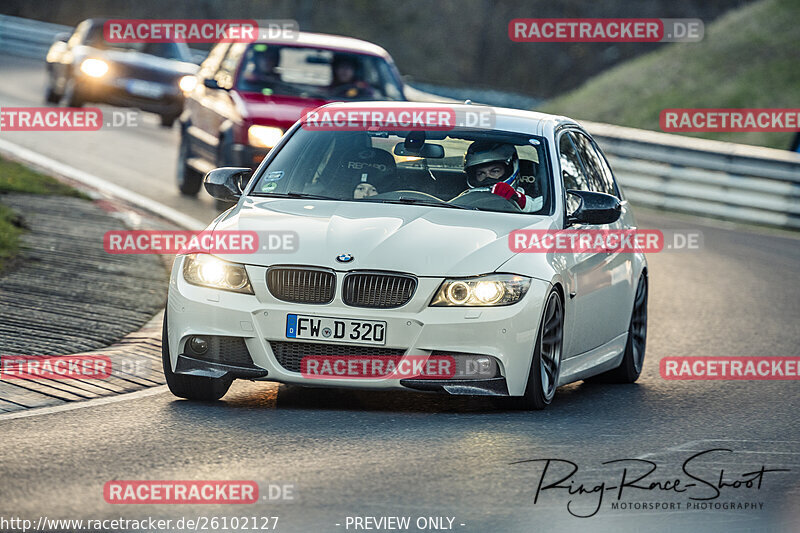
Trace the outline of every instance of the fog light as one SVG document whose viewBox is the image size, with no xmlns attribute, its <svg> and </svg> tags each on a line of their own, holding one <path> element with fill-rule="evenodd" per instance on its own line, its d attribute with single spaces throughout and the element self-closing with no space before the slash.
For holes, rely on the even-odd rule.
<svg viewBox="0 0 800 533">
<path fill-rule="evenodd" d="M 208 342 L 204 338 L 200 337 L 192 337 L 189 341 L 190 348 L 194 353 L 199 354 L 203 354 L 207 352 L 208 348 Z"/>
<path fill-rule="evenodd" d="M 492 363 L 490 357 L 478 357 L 476 361 L 478 368 L 478 373 L 481 375 L 486 375 L 490 374 L 492 367 Z"/>
</svg>

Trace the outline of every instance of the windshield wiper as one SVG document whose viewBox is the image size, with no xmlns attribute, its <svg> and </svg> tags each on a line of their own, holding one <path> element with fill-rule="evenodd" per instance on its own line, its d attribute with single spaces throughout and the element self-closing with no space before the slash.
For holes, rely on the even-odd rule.
<svg viewBox="0 0 800 533">
<path fill-rule="evenodd" d="M 397 199 L 392 199 L 372 200 L 374 201 L 378 201 L 382 203 L 390 203 L 436 207 L 440 207 L 471 210 L 479 210 L 474 207 L 468 207 L 456 205 L 444 202 L 439 202 L 429 201 L 413 198 L 401 198 Z"/>
<path fill-rule="evenodd" d="M 293 192 L 281 193 L 262 193 L 253 193 L 254 196 L 264 197 L 287 198 L 300 198 L 309 199 L 332 200 L 336 200 L 338 199 L 326 196 L 304 193 Z"/>
</svg>

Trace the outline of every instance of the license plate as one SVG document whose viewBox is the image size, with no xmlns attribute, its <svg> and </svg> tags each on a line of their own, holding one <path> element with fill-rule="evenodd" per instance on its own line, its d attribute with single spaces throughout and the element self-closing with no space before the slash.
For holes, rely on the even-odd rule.
<svg viewBox="0 0 800 533">
<path fill-rule="evenodd" d="M 380 321 L 359 320 L 289 314 L 287 314 L 286 337 L 296 339 L 305 339 L 377 345 L 384 345 L 386 336 L 386 322 Z"/>
<path fill-rule="evenodd" d="M 161 98 L 163 94 L 163 88 L 158 84 L 140 80 L 129 80 L 127 84 L 127 89 L 129 93 L 140 96 L 155 99 Z"/>
</svg>

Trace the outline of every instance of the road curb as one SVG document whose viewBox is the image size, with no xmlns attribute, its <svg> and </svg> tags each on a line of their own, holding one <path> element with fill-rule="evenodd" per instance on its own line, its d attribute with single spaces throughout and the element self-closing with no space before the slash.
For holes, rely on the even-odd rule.
<svg viewBox="0 0 800 533">
<path fill-rule="evenodd" d="M 115 396 L 165 384 L 161 363 L 161 326 L 164 310 L 155 315 L 139 330 L 128 334 L 118 342 L 104 348 L 70 355 L 108 356 L 114 369 L 123 361 L 137 360 L 145 363 L 149 373 L 144 376 L 124 372 L 114 373 L 106 380 L 89 379 L 51 380 L 0 380 L 0 420 L 4 420 L 3 413 L 18 413 L 50 410 L 74 402 L 95 401 L 100 398 Z M 78 184 L 100 196 L 95 202 L 108 211 L 126 212 L 117 206 L 110 206 L 102 197 L 133 206 L 185 229 L 195 231 L 204 229 L 206 224 L 165 205 L 113 184 L 93 175 L 57 161 L 0 138 L 0 155 L 29 166 L 70 184 Z"/>
<path fill-rule="evenodd" d="M 0 413 L 7 413 L 33 409 L 58 406 L 77 401 L 87 400 L 127 393 L 164 384 L 165 380 L 161 368 L 161 326 L 164 311 L 160 311 L 141 328 L 108 347 L 72 355 L 95 357 L 100 356 L 109 357 L 112 365 L 112 374 L 106 380 L 89 379 L 49 380 L 16 379 L 0 381 Z M 146 372 L 131 372 L 124 369 L 124 362 L 134 359 L 145 363 L 137 368 L 146 367 Z"/>
</svg>

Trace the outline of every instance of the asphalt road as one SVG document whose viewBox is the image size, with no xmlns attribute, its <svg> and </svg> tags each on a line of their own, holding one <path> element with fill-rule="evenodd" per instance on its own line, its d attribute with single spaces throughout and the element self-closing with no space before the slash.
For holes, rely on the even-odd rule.
<svg viewBox="0 0 800 533">
<path fill-rule="evenodd" d="M 797 381 L 666 381 L 659 376 L 658 361 L 665 356 L 741 355 L 796 356 L 800 339 L 800 241 L 794 236 L 669 215 L 645 213 L 638 217 L 642 227 L 702 230 L 704 248 L 691 252 L 650 254 L 651 286 L 647 358 L 641 380 L 632 386 L 575 384 L 560 389 L 552 406 L 542 413 L 498 411 L 489 401 L 410 393 L 396 394 L 310 389 L 240 382 L 217 404 L 195 404 L 172 397 L 168 392 L 61 412 L 11 420 L 0 418 L 0 517 L 36 520 L 40 517 L 81 519 L 279 516 L 277 531 L 347 531 L 347 516 L 395 516 L 452 518 L 455 531 L 800 531 L 800 432 Z M 1 133 L 1 137 L 112 181 L 206 221 L 215 214 L 209 199 L 181 199 L 172 183 L 178 136 L 147 119 L 136 128 L 86 133 Z M 103 486 L 109 480 L 183 480 L 187 479 L 245 479 L 294 485 L 296 500 L 239 505 L 110 505 L 103 500 Z M 598 493 L 576 493 L 581 482 L 587 492 L 599 484 L 619 485 L 624 466 L 641 473 L 642 463 L 601 464 L 609 460 L 645 457 L 659 466 L 646 480 L 662 482 L 652 490 L 627 489 L 618 501 L 630 506 L 636 502 L 682 504 L 672 509 L 614 509 L 617 491 L 607 491 L 597 514 L 583 519 L 572 514 L 591 514 L 598 501 Z M 0 105 L 39 105 L 43 89 L 43 69 L 32 61 L 0 58 Z M 690 499 L 715 495 L 706 484 L 683 492 L 663 490 L 675 476 L 687 481 L 680 466 L 700 451 L 726 448 L 694 460 L 691 472 L 715 485 L 721 478 L 730 483 L 764 467 L 790 471 L 765 473 L 760 486 L 725 487 L 709 509 L 686 509 Z M 544 463 L 519 461 L 550 458 L 572 461 L 578 468 L 570 496 L 566 489 L 543 490 L 535 501 Z M 561 463 L 554 463 L 546 480 L 554 482 Z M 756 510 L 735 508 L 744 502 L 755 504 Z"/>
</svg>

